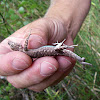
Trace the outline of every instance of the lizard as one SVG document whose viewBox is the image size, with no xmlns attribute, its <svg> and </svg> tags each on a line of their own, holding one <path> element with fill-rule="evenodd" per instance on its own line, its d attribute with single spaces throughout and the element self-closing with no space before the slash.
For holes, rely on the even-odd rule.
<svg viewBox="0 0 100 100">
<path fill-rule="evenodd" d="M 83 57 L 78 56 L 78 55 L 73 52 L 69 50 L 66 49 L 70 48 L 74 48 L 75 46 L 79 46 L 77 45 L 73 45 L 69 46 L 64 44 L 65 39 L 61 42 L 60 43 L 56 42 L 58 43 L 53 43 L 53 45 L 48 45 L 40 47 L 36 49 L 28 49 L 28 41 L 31 34 L 29 34 L 25 41 L 24 46 L 24 47 L 20 44 L 16 43 L 12 41 L 8 41 L 8 44 L 12 50 L 17 51 L 18 51 L 22 52 L 26 54 L 32 58 L 38 58 L 46 56 L 67 56 L 73 58 L 78 61 L 78 62 L 84 66 L 85 65 L 93 66 L 92 65 L 92 64 L 85 62 L 85 58 Z"/>
</svg>

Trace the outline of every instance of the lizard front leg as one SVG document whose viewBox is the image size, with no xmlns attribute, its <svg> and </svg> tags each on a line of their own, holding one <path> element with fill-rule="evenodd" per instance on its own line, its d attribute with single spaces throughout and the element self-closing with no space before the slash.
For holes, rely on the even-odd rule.
<svg viewBox="0 0 100 100">
<path fill-rule="evenodd" d="M 28 41 L 31 34 L 31 31 L 25 41 L 24 47 L 24 51 L 27 51 L 28 49 Z"/>
</svg>

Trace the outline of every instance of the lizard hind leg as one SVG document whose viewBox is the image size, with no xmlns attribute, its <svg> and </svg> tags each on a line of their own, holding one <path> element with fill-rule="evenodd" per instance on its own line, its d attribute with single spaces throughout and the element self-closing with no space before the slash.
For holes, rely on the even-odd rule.
<svg viewBox="0 0 100 100">
<path fill-rule="evenodd" d="M 28 49 L 28 41 L 31 34 L 31 31 L 25 41 L 24 48 L 25 51 L 29 50 Z"/>
</svg>

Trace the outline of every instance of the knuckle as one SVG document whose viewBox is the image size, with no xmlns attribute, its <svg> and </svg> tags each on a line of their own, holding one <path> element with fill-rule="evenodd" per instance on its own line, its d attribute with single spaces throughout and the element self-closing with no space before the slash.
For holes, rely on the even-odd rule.
<svg viewBox="0 0 100 100">
<path fill-rule="evenodd" d="M 11 86 L 15 86 L 14 87 L 19 89 L 24 88 L 23 85 L 19 84 L 13 80 L 11 80 L 11 79 L 7 77 L 7 81 L 13 85 Z"/>
<path fill-rule="evenodd" d="M 22 88 L 20 85 L 13 82 L 10 82 L 15 88 L 20 89 Z"/>
<path fill-rule="evenodd" d="M 19 89 L 21 89 L 26 88 L 22 85 L 21 85 L 13 83 L 12 85 L 16 88 Z"/>
<path fill-rule="evenodd" d="M 34 86 L 27 89 L 32 90 L 36 92 L 40 92 L 44 90 L 46 88 L 40 87 L 34 87 Z"/>
<path fill-rule="evenodd" d="M 23 88 L 21 86 L 12 84 L 15 88 L 19 89 Z"/>
</svg>

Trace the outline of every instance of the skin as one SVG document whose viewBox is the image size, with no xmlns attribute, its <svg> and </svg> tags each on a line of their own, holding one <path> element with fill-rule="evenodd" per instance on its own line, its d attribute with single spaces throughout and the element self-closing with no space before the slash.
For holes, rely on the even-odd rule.
<svg viewBox="0 0 100 100">
<path fill-rule="evenodd" d="M 66 39 L 65 44 L 68 45 L 72 45 L 73 43 L 73 41 L 79 30 L 85 18 L 88 13 L 90 6 L 91 0 L 51 0 L 51 4 L 47 12 L 44 17 L 33 22 L 23 27 L 4 40 L 4 41 L 0 43 L 0 75 L 8 77 L 7 78 L 8 82 L 10 82 L 14 87 L 19 88 L 27 88 L 31 90 L 36 91 L 38 92 L 43 90 L 48 87 L 56 84 L 60 81 L 66 76 L 70 73 L 73 68 L 75 64 L 75 60 L 71 58 L 67 57 L 60 56 L 56 57 L 42 57 L 37 59 L 33 59 L 34 61 L 33 63 L 32 59 L 29 56 L 21 52 L 17 51 L 12 51 L 8 45 L 7 43 L 9 39 L 10 40 L 17 43 L 21 43 L 23 46 L 27 36 L 28 36 L 31 29 L 31 35 L 30 37 L 28 47 L 32 49 L 37 48 L 41 46 L 51 44 L 57 42 L 58 39 L 59 43 L 61 41 L 65 39 Z M 71 50 L 73 51 L 74 50 L 70 49 Z"/>
</svg>

